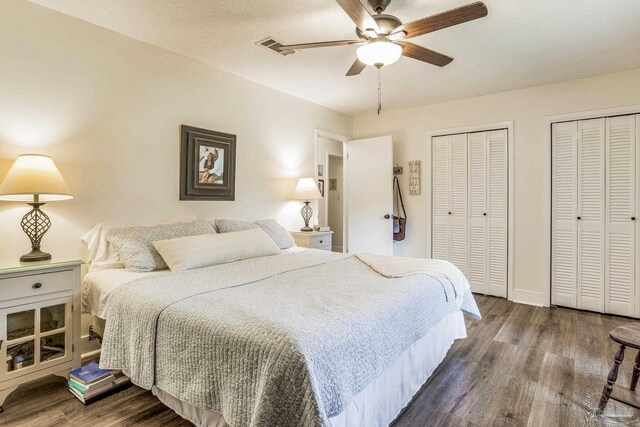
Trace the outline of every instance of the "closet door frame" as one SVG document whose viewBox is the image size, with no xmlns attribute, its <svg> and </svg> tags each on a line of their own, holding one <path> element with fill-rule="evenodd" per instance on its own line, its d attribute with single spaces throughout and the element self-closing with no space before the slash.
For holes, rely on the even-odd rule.
<svg viewBox="0 0 640 427">
<path fill-rule="evenodd" d="M 630 106 L 611 108 L 572 113 L 552 115 L 547 116 L 548 145 L 550 156 L 549 168 L 551 177 L 553 164 L 552 149 L 553 144 L 552 137 L 552 127 L 554 123 L 558 123 L 603 118 L 626 115 L 640 115 L 640 105 L 634 105 Z M 636 296 L 640 294 L 640 219 L 635 223 L 635 250 L 636 264 L 635 281 Z M 550 249 L 549 254 L 548 274 L 549 280 L 548 286 L 546 290 L 545 306 L 551 305 L 552 285 L 552 278 L 551 261 L 552 253 Z M 551 197 L 549 199 L 549 249 L 551 246 L 552 226 Z M 636 185 L 636 213 L 640 216 L 640 185 Z M 640 298 L 636 298 L 635 305 L 635 313 L 634 317 L 640 317 Z M 640 149 L 636 149 L 636 171 L 640 172 Z M 552 197 L 553 191 L 553 182 L 550 180 L 549 187 L 550 194 Z M 637 144 L 640 144 L 640 132 L 636 132 L 636 138 Z M 636 119 L 636 125 L 640 126 L 640 119 Z"/>
<path fill-rule="evenodd" d="M 491 131 L 503 129 L 507 129 L 507 192 L 508 204 L 507 233 L 507 300 L 537 305 L 545 305 L 538 293 L 519 290 L 514 290 L 513 286 L 514 258 L 514 234 L 513 230 L 514 220 L 514 192 L 514 121 L 500 122 L 435 130 L 428 132 L 426 142 L 426 159 L 425 163 L 431 170 L 431 174 L 425 174 L 432 182 L 425 183 L 425 187 L 431 189 L 433 184 L 432 155 L 432 138 L 437 137 L 458 134 Z M 433 197 L 426 197 L 426 204 L 425 257 L 430 258 L 432 254 L 433 214 Z"/>
</svg>

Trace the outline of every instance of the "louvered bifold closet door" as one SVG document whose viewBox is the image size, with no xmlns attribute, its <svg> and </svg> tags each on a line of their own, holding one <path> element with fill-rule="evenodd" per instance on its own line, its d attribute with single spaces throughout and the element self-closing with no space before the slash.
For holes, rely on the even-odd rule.
<svg viewBox="0 0 640 427">
<path fill-rule="evenodd" d="M 468 212 L 467 169 L 467 134 L 451 135 L 450 147 L 451 165 L 450 178 L 451 176 L 451 187 L 450 195 L 451 199 L 450 244 L 450 256 L 449 260 L 467 276 L 468 274 L 468 253 L 469 249 L 468 238 Z"/>
<path fill-rule="evenodd" d="M 604 311 L 604 269 L 605 245 L 605 118 L 600 119 L 585 120 L 578 123 L 578 244 L 578 259 L 577 276 L 578 308 L 602 312 Z"/>
<path fill-rule="evenodd" d="M 577 220 L 578 186 L 577 182 L 578 154 L 578 122 L 566 122 L 552 124 L 552 180 L 553 184 L 552 211 L 552 304 L 573 307 L 577 307 Z"/>
<path fill-rule="evenodd" d="M 607 225 L 608 231 L 605 297 L 605 311 L 610 313 L 628 316 L 637 316 L 635 300 L 640 296 L 636 295 L 635 262 L 636 253 L 635 249 L 636 181 L 636 141 L 638 141 L 636 121 L 640 121 L 639 116 L 608 117 L 606 127 L 607 166 L 606 170 L 607 186 Z"/>
<path fill-rule="evenodd" d="M 487 132 L 476 132 L 468 135 L 469 192 L 469 256 L 468 277 L 472 292 L 489 294 L 489 285 L 487 269 L 487 210 Z"/>
<path fill-rule="evenodd" d="M 488 258 L 487 267 L 489 286 L 489 294 L 494 296 L 507 297 L 507 217 L 508 213 L 507 194 L 507 129 L 492 131 L 487 133 L 488 146 L 488 173 L 487 178 L 488 182 L 487 203 L 488 209 L 487 213 L 488 233 Z"/>
<path fill-rule="evenodd" d="M 441 137 L 434 137 L 432 141 L 432 163 L 433 185 L 433 217 L 432 258 L 450 260 L 450 194 L 451 169 L 450 146 L 450 136 L 443 136 Z"/>
</svg>

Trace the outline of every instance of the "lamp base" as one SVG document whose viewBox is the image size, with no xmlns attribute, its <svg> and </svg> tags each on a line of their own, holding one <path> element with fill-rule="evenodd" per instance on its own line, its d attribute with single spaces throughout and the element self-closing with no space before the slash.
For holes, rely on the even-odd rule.
<svg viewBox="0 0 640 427">
<path fill-rule="evenodd" d="M 51 254 L 42 251 L 38 249 L 34 249 L 29 253 L 21 256 L 20 258 L 20 262 L 35 262 L 51 260 Z"/>
<path fill-rule="evenodd" d="M 301 215 L 304 221 L 305 225 L 300 230 L 300 231 L 305 232 L 310 232 L 314 230 L 309 226 L 309 222 L 312 216 L 312 209 L 309 205 L 311 201 L 307 200 L 305 202 L 304 200 L 304 205 L 301 210 Z"/>
</svg>

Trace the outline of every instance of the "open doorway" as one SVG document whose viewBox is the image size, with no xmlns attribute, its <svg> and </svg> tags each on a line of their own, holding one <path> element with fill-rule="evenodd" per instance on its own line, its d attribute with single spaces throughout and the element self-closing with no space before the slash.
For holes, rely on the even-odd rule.
<svg viewBox="0 0 640 427">
<path fill-rule="evenodd" d="M 344 210 L 344 193 L 343 170 L 344 163 L 342 156 L 328 154 L 328 162 L 327 179 L 325 183 L 325 195 L 324 199 L 327 205 L 327 223 L 334 232 L 332 242 L 332 252 L 343 252 Z"/>
<path fill-rule="evenodd" d="M 346 242 L 346 206 L 345 193 L 346 187 L 345 183 L 346 171 L 345 151 L 347 138 L 317 130 L 316 141 L 316 179 L 324 198 L 318 201 L 318 225 L 328 226 L 333 233 L 331 241 L 331 250 L 335 252 L 346 252 L 348 248 Z"/>
</svg>

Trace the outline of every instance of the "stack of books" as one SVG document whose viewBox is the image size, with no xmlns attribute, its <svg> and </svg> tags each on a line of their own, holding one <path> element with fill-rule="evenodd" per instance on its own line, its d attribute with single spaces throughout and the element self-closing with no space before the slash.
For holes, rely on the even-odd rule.
<svg viewBox="0 0 640 427">
<path fill-rule="evenodd" d="M 96 362 L 92 362 L 70 373 L 70 378 L 68 382 L 70 392 L 82 402 L 86 405 L 122 389 L 130 385 L 130 379 L 120 371 L 116 371 L 101 369 Z"/>
</svg>

